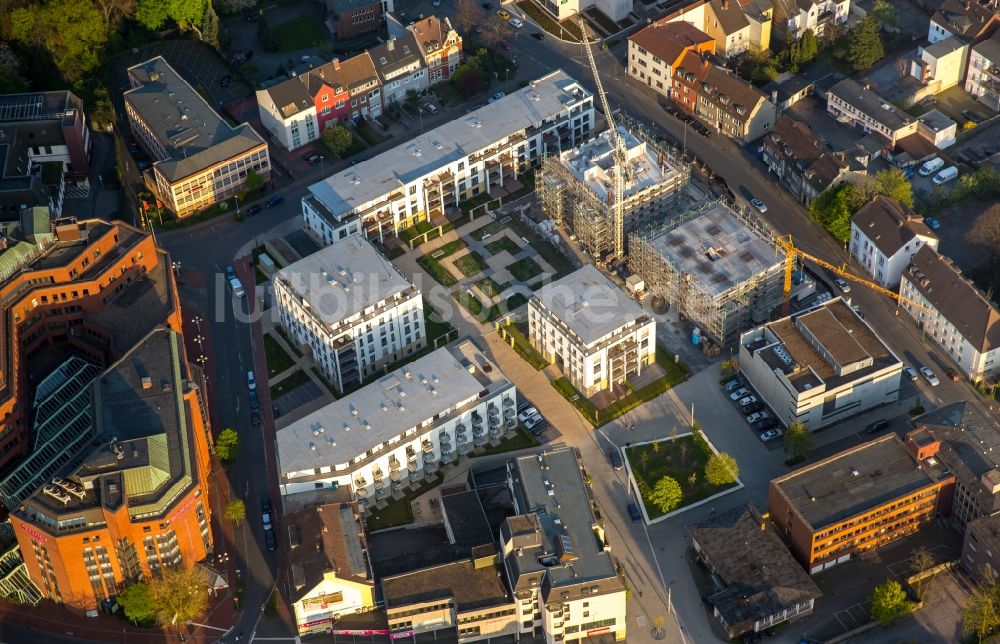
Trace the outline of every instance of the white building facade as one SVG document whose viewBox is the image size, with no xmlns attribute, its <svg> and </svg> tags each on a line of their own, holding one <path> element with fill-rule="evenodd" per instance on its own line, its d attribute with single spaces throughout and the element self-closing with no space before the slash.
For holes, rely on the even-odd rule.
<svg viewBox="0 0 1000 644">
<path fill-rule="evenodd" d="M 351 235 L 279 271 L 272 282 L 281 325 L 300 347 L 309 347 L 317 366 L 339 391 L 355 386 L 379 372 L 387 365 L 413 354 L 425 346 L 425 331 L 421 293 L 361 235 Z"/>
<path fill-rule="evenodd" d="M 849 248 L 851 256 L 858 262 L 875 282 L 886 288 L 895 288 L 899 283 L 901 275 L 915 253 L 926 244 L 936 250 L 938 246 L 938 238 L 914 212 L 894 199 L 879 196 L 859 210 L 852 219 L 850 243 Z"/>
<path fill-rule="evenodd" d="M 303 90 L 302 94 L 305 98 L 297 97 L 287 104 L 280 106 L 275 103 L 274 94 L 265 89 L 257 90 L 258 112 L 262 125 L 281 146 L 288 150 L 294 150 L 318 139 L 320 135 L 315 104 Z"/>
<path fill-rule="evenodd" d="M 655 320 L 645 314 L 640 307 L 596 268 L 588 264 L 567 276 L 547 285 L 528 304 L 529 338 L 532 346 L 548 360 L 558 364 L 574 386 L 587 396 L 623 383 L 630 377 L 640 375 L 645 368 L 655 362 L 656 344 Z"/>
<path fill-rule="evenodd" d="M 811 1 L 789 3 L 792 8 L 787 18 L 786 33 L 786 42 L 794 42 L 800 39 L 806 30 L 812 30 L 817 37 L 826 33 L 828 26 L 838 26 L 846 24 L 850 10 L 850 0 L 842 0 L 838 2 L 834 0 L 815 0 Z"/>
<path fill-rule="evenodd" d="M 965 83 L 966 92 L 993 110 L 1000 110 L 1000 35 L 995 33 L 992 37 L 979 43 L 973 47 L 969 56 L 968 70 Z"/>
<path fill-rule="evenodd" d="M 925 335 L 936 343 L 958 367 L 958 371 L 969 380 L 978 381 L 989 375 L 1000 371 L 1000 314 L 995 305 L 991 302 L 945 258 L 929 247 L 925 247 L 912 257 L 910 264 L 901 276 L 899 294 L 910 301 L 901 301 L 900 306 L 917 324 Z"/>
<path fill-rule="evenodd" d="M 768 404 L 780 421 L 787 425 L 800 420 L 810 431 L 844 420 L 872 408 L 898 400 L 902 363 L 859 316 L 840 297 L 802 313 L 766 324 L 741 335 L 739 350 L 740 371 L 754 388 L 758 397 Z"/>
<path fill-rule="evenodd" d="M 431 352 L 284 428 L 276 433 L 281 493 L 286 496 L 334 486 L 348 488 L 364 508 L 384 499 L 401 496 L 406 488 L 437 472 L 442 463 L 449 463 L 479 447 L 494 443 L 516 430 L 516 388 L 470 341 Z"/>
<path fill-rule="evenodd" d="M 626 18 L 633 8 L 633 0 L 543 0 L 539 4 L 559 20 L 570 18 L 591 8 L 595 7 L 606 16 L 617 22 Z"/>
<path fill-rule="evenodd" d="M 350 231 L 362 230 L 370 238 L 382 239 L 444 213 L 445 209 L 511 181 L 546 155 L 577 145 L 590 135 L 594 126 L 593 96 L 563 71 L 556 71 L 497 101 L 476 110 L 311 186 L 302 203 L 306 231 L 324 243 Z"/>
</svg>

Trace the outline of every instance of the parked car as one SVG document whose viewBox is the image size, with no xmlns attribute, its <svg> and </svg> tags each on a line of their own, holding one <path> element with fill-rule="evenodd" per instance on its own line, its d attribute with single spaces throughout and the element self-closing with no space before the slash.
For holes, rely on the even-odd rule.
<svg viewBox="0 0 1000 644">
<path fill-rule="evenodd" d="M 760 439 L 765 442 L 772 440 L 781 436 L 780 430 L 776 429 L 770 429 L 760 434 Z"/>
<path fill-rule="evenodd" d="M 261 425 L 261 417 L 259 411 L 251 411 L 251 422 L 252 426 L 257 427 Z"/>
<path fill-rule="evenodd" d="M 941 225 L 938 219 L 931 217 L 925 217 L 923 221 L 929 228 L 936 231 L 940 229 Z"/>
<path fill-rule="evenodd" d="M 531 37 L 539 41 L 545 40 L 544 39 L 544 34 L 541 32 L 531 32 Z"/>
<path fill-rule="evenodd" d="M 754 395 L 749 395 L 739 400 L 740 407 L 747 407 L 759 401 Z"/>
<path fill-rule="evenodd" d="M 938 379 L 934 373 L 930 368 L 926 367 L 921 367 L 919 371 L 931 386 L 938 386 L 940 383 Z"/>
<path fill-rule="evenodd" d="M 234 277 L 229 280 L 229 284 L 234 296 L 238 298 L 242 298 L 245 297 L 245 291 L 240 281 L 237 277 Z"/>
<path fill-rule="evenodd" d="M 982 117 L 975 113 L 970 110 L 964 110 L 962 113 L 962 117 L 967 121 L 969 121 L 975 124 L 978 124 L 982 122 Z"/>
<path fill-rule="evenodd" d="M 428 114 L 432 115 L 436 115 L 440 111 L 438 107 L 432 103 L 428 103 L 424 105 L 424 108 Z"/>
<path fill-rule="evenodd" d="M 263 211 L 263 207 L 258 204 L 252 204 L 247 210 L 247 216 L 254 216 L 259 214 Z"/>
<path fill-rule="evenodd" d="M 765 203 L 761 200 L 755 197 L 755 198 L 751 199 L 751 203 L 759 212 L 763 213 L 767 213 L 767 207 Z"/>
<path fill-rule="evenodd" d="M 226 279 L 229 280 L 235 279 L 237 277 L 233 266 L 227 265 L 225 271 Z"/>
<path fill-rule="evenodd" d="M 941 185 L 950 181 L 958 177 L 959 171 L 956 166 L 951 166 L 940 172 L 934 177 L 933 182 L 936 185 Z"/>
<path fill-rule="evenodd" d="M 696 131 L 702 136 L 707 138 L 711 136 L 711 131 L 708 127 L 701 123 L 695 123 L 693 126 Z"/>
<path fill-rule="evenodd" d="M 769 412 L 765 411 L 761 411 L 752 413 L 746 416 L 746 423 L 753 424 L 760 420 L 766 419 L 770 416 Z"/>
<path fill-rule="evenodd" d="M 609 459 L 613 469 L 617 470 L 621 470 L 623 467 L 623 459 L 619 449 L 616 447 L 609 450 Z"/>
<path fill-rule="evenodd" d="M 472 105 L 467 108 L 466 113 L 470 113 L 475 111 L 483 107 L 484 103 L 479 102 Z"/>
<path fill-rule="evenodd" d="M 944 160 L 936 156 L 929 160 L 922 165 L 918 171 L 920 176 L 929 176 L 940 170 L 944 165 Z"/>
<path fill-rule="evenodd" d="M 252 370 L 247 372 L 247 386 L 250 391 L 255 391 L 257 387 L 254 373 Z"/>
<path fill-rule="evenodd" d="M 739 388 L 742 384 L 739 379 L 734 379 L 727 382 L 724 386 L 727 392 L 731 392 Z"/>
<path fill-rule="evenodd" d="M 741 387 L 731 393 L 730 396 L 731 400 L 736 401 L 740 399 L 749 394 L 749 390 L 745 387 Z"/>
<path fill-rule="evenodd" d="M 272 208 L 277 206 L 285 202 L 285 197 L 281 195 L 273 195 L 266 203 L 266 208 Z"/>
<path fill-rule="evenodd" d="M 959 374 L 952 369 L 948 368 L 950 369 L 946 369 L 946 376 L 951 380 L 955 382 L 959 382 L 960 378 Z"/>
<path fill-rule="evenodd" d="M 268 551 L 276 551 L 276 541 L 275 534 L 273 530 L 265 530 L 264 534 L 265 542 L 265 546 Z"/>
<path fill-rule="evenodd" d="M 515 29 L 518 29 L 523 28 L 524 24 L 523 21 L 518 18 L 514 17 L 516 18 L 511 18 L 509 22 Z"/>
<path fill-rule="evenodd" d="M 491 104 L 505 97 L 506 96 L 505 92 L 496 92 L 493 96 L 492 95 L 488 101 Z"/>
<path fill-rule="evenodd" d="M 527 419 L 527 420 L 524 424 L 525 428 L 529 430 L 533 435 L 538 436 L 548 428 L 549 424 L 541 415 L 537 414 Z"/>
<path fill-rule="evenodd" d="M 310 152 L 305 154 L 302 158 L 310 164 L 314 165 L 321 162 L 324 158 L 322 155 L 316 152 Z"/>
<path fill-rule="evenodd" d="M 262 522 L 265 530 L 269 530 L 273 529 L 271 517 L 273 510 L 271 503 L 268 497 L 264 497 L 262 500 Z"/>
<path fill-rule="evenodd" d="M 850 285 L 843 279 L 839 277 L 835 277 L 833 281 L 840 290 L 844 293 L 850 293 L 851 289 Z"/>
<path fill-rule="evenodd" d="M 518 421 L 523 423 L 531 417 L 539 413 L 535 407 L 530 405 L 527 407 L 518 414 Z"/>
<path fill-rule="evenodd" d="M 908 379 L 912 381 L 917 381 L 917 373 L 913 368 L 909 367 L 904 367 L 902 370 L 903 375 Z"/>
<path fill-rule="evenodd" d="M 506 21 L 509 21 L 511 17 L 510 13 L 504 9 L 502 9 L 497 11 L 497 15 L 501 18 Z"/>
<path fill-rule="evenodd" d="M 223 76 L 220 82 L 220 86 L 224 88 L 228 87 L 232 81 L 232 76 L 228 74 Z"/>
<path fill-rule="evenodd" d="M 488 11 L 492 10 L 493 4 L 488 2 L 483 2 L 481 5 L 483 9 Z"/>
<path fill-rule="evenodd" d="M 627 507 L 628 514 L 633 522 L 636 523 L 640 522 L 642 519 L 642 515 L 638 507 L 635 503 L 629 503 Z"/>
<path fill-rule="evenodd" d="M 778 426 L 778 421 L 772 417 L 767 417 L 769 418 L 764 418 L 753 423 L 753 429 L 758 432 L 761 432 L 769 430 Z"/>
<path fill-rule="evenodd" d="M 256 391 L 250 391 L 249 396 L 250 406 L 251 410 L 259 410 L 260 406 L 259 399 Z"/>
<path fill-rule="evenodd" d="M 507 51 L 511 51 L 512 47 L 509 42 L 505 41 L 501 41 L 499 45 L 502 50 Z M 493 101 L 491 100 L 487 103 L 492 103 Z"/>
<path fill-rule="evenodd" d="M 885 419 L 881 419 L 873 422 L 869 424 L 866 428 L 866 432 L 869 434 L 874 434 L 883 429 L 889 426 L 890 422 Z"/>
</svg>

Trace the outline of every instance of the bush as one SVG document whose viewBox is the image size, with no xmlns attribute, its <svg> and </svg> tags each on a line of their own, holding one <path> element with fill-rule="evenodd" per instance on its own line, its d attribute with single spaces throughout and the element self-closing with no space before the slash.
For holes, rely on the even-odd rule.
<svg viewBox="0 0 1000 644">
<path fill-rule="evenodd" d="M 340 156 L 344 155 L 352 146 L 354 142 L 353 137 L 349 130 L 343 126 L 338 124 L 334 124 L 326 128 L 322 134 L 322 140 L 325 145 L 336 154 Z"/>
<path fill-rule="evenodd" d="M 647 497 L 649 501 L 656 505 L 663 513 L 669 512 L 678 507 L 683 497 L 683 493 L 679 483 L 670 476 L 665 476 L 658 480 L 649 492 Z"/>
<path fill-rule="evenodd" d="M 706 465 L 704 473 L 707 481 L 714 485 L 725 485 L 734 483 L 737 479 L 739 475 L 739 469 L 735 459 L 725 452 L 711 455 Z"/>
<path fill-rule="evenodd" d="M 870 601 L 870 615 L 884 625 L 889 623 L 897 618 L 910 612 L 913 606 L 899 582 L 893 579 L 889 579 L 876 587 L 873 592 Z"/>
</svg>

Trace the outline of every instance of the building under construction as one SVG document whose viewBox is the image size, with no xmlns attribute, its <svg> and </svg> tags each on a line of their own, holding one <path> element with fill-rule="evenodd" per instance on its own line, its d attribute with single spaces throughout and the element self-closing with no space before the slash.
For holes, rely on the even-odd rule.
<svg viewBox="0 0 1000 644">
<path fill-rule="evenodd" d="M 767 321 L 771 312 L 782 303 L 784 254 L 775 248 L 770 230 L 745 208 L 714 201 L 703 204 L 672 220 L 668 224 L 632 233 L 629 238 L 629 268 L 640 277 L 653 295 L 663 297 L 671 308 L 696 325 L 698 335 L 724 347 L 737 341 L 741 332 Z"/>
<path fill-rule="evenodd" d="M 614 181 L 615 163 L 613 134 L 610 130 L 573 149 L 546 158 L 536 177 L 536 184 L 545 213 L 559 224 L 574 234 L 583 248 L 599 262 L 609 264 L 622 259 L 616 252 L 616 239 L 624 240 L 629 233 L 664 219 L 678 210 L 684 187 L 690 178 L 690 167 L 677 156 L 674 149 L 663 149 L 619 126 L 618 131 L 622 136 L 629 166 L 625 191 L 623 230 L 616 231 Z"/>
</svg>

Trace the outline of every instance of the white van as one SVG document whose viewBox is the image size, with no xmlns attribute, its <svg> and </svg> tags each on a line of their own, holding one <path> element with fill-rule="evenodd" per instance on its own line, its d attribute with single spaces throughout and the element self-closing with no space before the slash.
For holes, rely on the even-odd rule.
<svg viewBox="0 0 1000 644">
<path fill-rule="evenodd" d="M 922 176 L 929 176 L 941 169 L 944 165 L 944 160 L 938 157 L 934 157 L 923 164 L 919 170 L 919 174 Z"/>
<path fill-rule="evenodd" d="M 239 298 L 243 298 L 245 296 L 245 292 L 240 280 L 236 277 L 231 278 L 229 283 L 232 291 L 235 296 Z"/>
<path fill-rule="evenodd" d="M 941 185 L 958 177 L 959 171 L 956 166 L 951 166 L 940 172 L 934 177 L 933 182 L 936 185 Z"/>
</svg>

